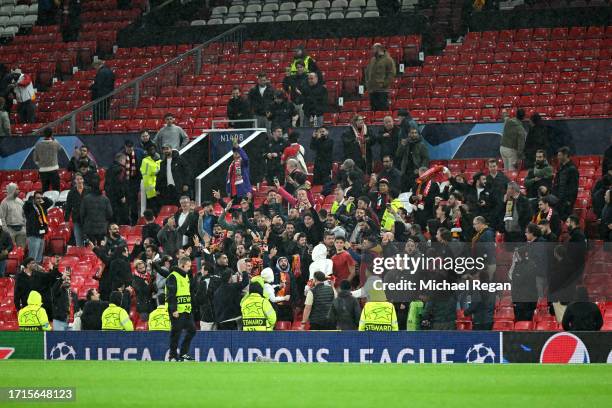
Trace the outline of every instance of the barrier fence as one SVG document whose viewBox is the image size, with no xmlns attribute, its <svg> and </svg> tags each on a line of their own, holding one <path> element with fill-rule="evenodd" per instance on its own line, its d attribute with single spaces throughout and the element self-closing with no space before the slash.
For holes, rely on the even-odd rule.
<svg viewBox="0 0 612 408">
<path fill-rule="evenodd" d="M 503 129 L 503 123 L 442 123 L 423 125 L 422 130 L 423 138 L 427 144 L 431 159 L 440 160 L 497 157 L 499 153 L 499 143 Z M 609 145 L 609 130 L 612 126 L 612 119 L 585 119 L 579 120 L 547 121 L 547 125 L 554 136 L 555 145 L 550 147 L 550 154 L 554 154 L 554 149 L 563 145 L 570 145 L 577 155 L 601 155 Z M 89 134 L 90 130 L 85 132 L 61 132 L 67 134 L 55 137 L 63 145 L 65 154 L 60 154 L 60 167 L 64 167 L 74 152 L 74 147 L 84 144 L 89 147 L 91 157 L 96 161 L 99 166 L 107 167 L 112 164 L 114 154 L 122 148 L 124 140 L 130 139 L 138 146 L 138 133 Z M 0 138 L 0 169 L 25 169 L 36 168 L 31 156 L 34 144 L 39 140 L 39 136 L 24 136 L 19 138 L 11 137 Z M 333 160 L 340 163 L 344 160 L 342 135 L 348 128 L 343 126 L 329 127 L 329 137 L 333 142 Z M 314 161 L 314 152 L 309 148 L 314 128 L 299 128 L 299 142 L 305 149 L 305 158 L 308 163 Z M 244 134 L 245 129 L 227 129 L 215 131 L 221 135 L 225 132 L 229 135 Z M 231 146 L 226 137 L 218 136 L 215 140 L 220 142 L 214 146 Z M 372 158 L 380 161 L 380 147 L 376 144 L 372 149 Z M 370 126 L 368 132 L 377 133 L 381 126 Z M 218 158 L 222 156 L 218 151 L 211 150 L 211 154 Z M 149 129 L 152 136 L 157 129 Z M 199 135 L 189 134 L 194 138 Z M 243 135 L 240 141 L 245 140 Z"/>
<path fill-rule="evenodd" d="M 193 340 L 191 350 L 195 360 L 202 362 L 248 362 L 257 361 L 259 357 L 286 362 L 411 363 L 612 363 L 612 332 L 441 332 L 433 331 L 376 333 L 354 332 L 277 332 L 269 333 L 218 331 L 214 332 L 198 332 Z M 31 333 L 17 332 L 0 332 L 0 359 L 97 360 L 151 360 L 160 361 L 168 359 L 169 334 L 162 332 L 134 332 L 126 333 L 89 331 L 77 332 L 62 332 Z"/>
</svg>

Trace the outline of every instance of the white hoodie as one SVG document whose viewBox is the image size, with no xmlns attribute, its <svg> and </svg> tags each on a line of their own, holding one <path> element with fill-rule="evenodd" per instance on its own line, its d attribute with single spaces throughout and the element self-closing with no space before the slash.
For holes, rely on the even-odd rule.
<svg viewBox="0 0 612 408">
<path fill-rule="evenodd" d="M 275 289 L 276 285 L 271 285 L 274 281 L 274 274 L 271 268 L 264 268 L 261 273 L 261 276 L 264 281 L 264 292 L 268 294 L 268 300 L 273 303 L 276 303 L 290 300 L 290 295 L 282 296 L 276 296 Z"/>
<path fill-rule="evenodd" d="M 327 278 L 333 274 L 333 261 L 327 258 L 328 251 L 326 246 L 322 242 L 313 248 L 312 255 L 312 259 L 313 261 L 309 267 L 309 278 L 310 280 L 314 279 L 314 272 L 320 271 L 324 273 Z"/>
</svg>

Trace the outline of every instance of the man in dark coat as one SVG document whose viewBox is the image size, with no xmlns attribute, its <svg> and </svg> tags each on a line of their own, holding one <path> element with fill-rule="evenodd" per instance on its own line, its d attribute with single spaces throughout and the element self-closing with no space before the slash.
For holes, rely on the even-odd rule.
<svg viewBox="0 0 612 408">
<path fill-rule="evenodd" d="M 111 280 L 111 291 L 115 291 L 117 290 L 122 291 L 131 285 L 132 281 L 132 277 L 129 259 L 129 251 L 127 245 L 122 245 L 115 248 L 113 253 L 109 267 L 109 269 Z"/>
<path fill-rule="evenodd" d="M 67 270 L 60 278 L 56 279 L 52 286 L 51 291 L 53 314 L 53 331 L 63 331 L 68 330 L 68 322 L 70 315 L 70 302 L 74 300 L 76 305 L 77 298 L 75 293 L 70 290 L 71 279 L 70 281 L 70 274 Z"/>
<path fill-rule="evenodd" d="M 136 309 L 139 314 L 140 321 L 148 321 L 149 314 L 153 308 L 150 282 L 151 278 L 151 271 L 146 269 L 149 262 L 149 269 L 151 269 L 153 260 L 148 258 L 147 263 L 140 259 L 134 262 L 134 272 L 132 276 L 132 287 L 135 291 L 136 299 Z"/>
<path fill-rule="evenodd" d="M 530 168 L 524 182 L 527 192 L 528 198 L 533 199 L 537 198 L 540 186 L 545 186 L 549 191 L 552 189 L 553 173 L 553 169 L 546 159 L 545 150 L 538 150 L 535 154 L 535 162 L 534 166 Z"/>
<path fill-rule="evenodd" d="M 401 174 L 399 170 L 394 166 L 394 159 L 393 161 L 394 154 L 386 154 L 382 156 L 383 169 L 377 176 L 377 180 L 387 179 L 392 190 L 397 191 L 397 192 L 401 191 Z"/>
<path fill-rule="evenodd" d="M 249 285 L 249 274 L 245 271 L 242 272 L 241 281 L 234 283 L 232 281 L 232 275 L 230 270 L 225 269 L 221 274 L 221 284 L 214 294 L 213 306 L 214 305 L 215 320 L 218 330 L 237 330 L 237 319 L 241 316 L 240 303 L 242 296 L 242 290 Z"/>
<path fill-rule="evenodd" d="M 550 129 L 543 121 L 541 117 L 538 113 L 534 113 L 531 117 L 531 121 L 534 126 L 530 128 L 526 138 L 524 149 L 525 168 L 530 168 L 534 166 L 536 152 L 539 150 L 546 152 L 549 148 L 551 137 L 551 133 Z"/>
<path fill-rule="evenodd" d="M 347 280 L 343 280 L 340 284 L 340 290 L 337 297 L 333 300 L 331 308 L 329 312 L 328 321 L 339 330 L 357 330 L 361 314 L 361 308 L 358 301 L 351 293 L 351 283 Z"/>
<path fill-rule="evenodd" d="M 182 245 L 187 245 L 194 246 L 194 236 L 198 236 L 198 215 L 195 211 L 191 210 L 191 201 L 187 198 L 183 196 L 180 200 L 180 207 L 174 215 L 175 223 L 181 244 Z"/>
<path fill-rule="evenodd" d="M 508 183 L 508 185 L 501 213 L 503 217 L 503 229 L 505 232 L 505 242 L 520 242 L 524 241 L 524 231 L 531 219 L 531 208 L 528 200 L 520 191 L 520 186 L 514 182 Z"/>
<path fill-rule="evenodd" d="M 84 184 L 84 178 L 79 173 L 74 177 L 75 181 L 75 186 L 69 191 L 64 209 L 64 220 L 68 223 L 72 217 L 75 245 L 82 246 L 83 236 L 83 226 L 81 216 L 81 204 L 85 195 L 89 194 L 90 188 Z"/>
<path fill-rule="evenodd" d="M 304 100 L 303 95 L 303 91 L 308 85 L 308 75 L 305 71 L 305 65 L 303 61 L 296 61 L 296 73 L 294 74 L 289 73 L 283 80 L 283 88 L 289 95 L 291 100 L 297 108 L 300 119 L 299 126 L 304 126 L 304 119 L 303 106 Z"/>
<path fill-rule="evenodd" d="M 400 131 L 400 128 L 394 124 L 393 118 L 390 116 L 385 116 L 383 119 L 383 127 L 371 138 L 367 144 L 367 150 L 366 155 L 370 158 L 372 157 L 371 152 L 372 147 L 377 144 L 380 146 L 380 156 L 381 160 L 386 155 L 394 157 L 398 147 Z"/>
<path fill-rule="evenodd" d="M 118 225 L 114 223 L 109 225 L 108 234 L 100 245 L 96 246 L 92 243 L 90 243 L 90 247 L 99 259 L 103 262 L 104 266 L 101 275 L 97 275 L 97 279 L 99 279 L 99 289 L 101 298 L 107 301 L 111 292 L 112 283 L 112 279 L 110 271 L 110 265 L 116 250 L 119 247 L 127 246 L 127 242 L 125 240 L 120 234 L 120 230 Z"/>
<path fill-rule="evenodd" d="M 497 207 L 501 200 L 501 194 L 496 190 L 492 189 L 488 182 L 488 178 L 482 173 L 478 173 L 473 176 L 473 187 L 466 196 L 466 200 L 472 213 L 476 216 L 482 216 L 493 225 L 497 225 Z"/>
<path fill-rule="evenodd" d="M 101 318 L 104 311 L 108 306 L 108 302 L 102 301 L 100 299 L 100 293 L 95 288 L 88 290 L 86 297 L 87 302 L 85 303 L 81 317 L 82 330 L 101 330 L 102 323 Z"/>
<path fill-rule="evenodd" d="M 553 209 L 555 201 L 550 195 L 542 197 L 538 200 L 538 210 L 531 221 L 538 225 L 539 225 L 541 220 L 547 220 L 552 233 L 557 237 L 561 235 L 561 220 L 557 211 Z"/>
<path fill-rule="evenodd" d="M 160 165 L 160 169 L 156 181 L 156 191 L 159 192 L 163 205 L 178 205 L 180 196 L 185 195 L 189 195 L 190 175 L 190 171 L 187 163 L 180 156 L 178 151 L 172 150 L 171 146 L 167 145 L 163 147 L 163 159 Z M 170 172 L 172 180 L 168 178 Z"/>
<path fill-rule="evenodd" d="M 272 131 L 276 127 L 280 127 L 285 135 L 289 129 L 293 127 L 293 123 L 294 117 L 297 117 L 298 113 L 294 104 L 287 100 L 285 93 L 281 90 L 275 92 L 273 103 L 270 106 L 267 116 L 268 119 L 271 123 L 271 127 Z"/>
<path fill-rule="evenodd" d="M 126 156 L 122 153 L 118 153 L 115 158 L 113 163 L 106 173 L 104 188 L 106 195 L 109 199 L 111 204 L 113 221 L 121 225 L 129 224 L 129 218 L 127 202 L 127 197 L 128 193 L 127 189 L 126 172 L 125 168 L 126 164 Z"/>
<path fill-rule="evenodd" d="M 248 99 L 251 111 L 257 120 L 257 127 L 269 129 L 267 130 L 270 131 L 270 124 L 267 118 L 267 115 L 270 111 L 270 107 L 274 99 L 274 91 L 268 80 L 266 73 L 260 73 L 258 76 L 258 83 L 248 92 Z"/>
<path fill-rule="evenodd" d="M 313 184 L 318 185 L 325 185 L 331 181 L 331 174 L 333 158 L 333 141 L 328 137 L 329 131 L 324 127 L 320 127 L 314 131 L 311 141 L 310 148 L 315 152 L 314 167 Z"/>
<path fill-rule="evenodd" d="M 97 185 L 99 189 L 100 179 L 96 169 L 90 166 L 88 161 L 82 160 L 79 163 L 78 171 L 83 177 L 85 185 L 91 188 Z"/>
<path fill-rule="evenodd" d="M 559 161 L 559 167 L 553 181 L 553 188 L 552 192 L 558 199 L 557 209 L 562 220 L 564 220 L 572 213 L 578 192 L 579 178 L 579 172 L 575 165 L 570 159 L 570 149 L 567 147 L 562 147 L 558 152 L 557 156 Z"/>
<path fill-rule="evenodd" d="M 551 298 L 553 302 L 557 301 L 566 302 L 574 300 L 575 298 L 576 287 L 581 284 L 587 258 L 587 240 L 583 232 L 580 228 L 580 221 L 578 217 L 573 214 L 567 217 L 566 224 L 569 234 L 569 239 L 564 246 L 565 249 L 562 261 L 563 268 L 558 271 L 552 271 L 553 275 L 550 285 Z"/>
<path fill-rule="evenodd" d="M 240 120 L 251 119 L 253 115 L 252 114 L 249 105 L 248 101 L 242 97 L 240 88 L 237 86 L 235 86 L 232 91 L 232 96 L 227 105 L 227 115 L 228 119 L 233 120 Z M 230 122 L 231 127 L 240 129 L 243 128 L 248 128 L 252 126 L 252 124 L 248 122 Z"/>
<path fill-rule="evenodd" d="M 585 287 L 578 287 L 575 301 L 568 305 L 568 306 L 563 314 L 562 323 L 563 329 L 566 331 L 599 331 L 603 325 L 603 320 L 601 312 L 597 304 L 593 302 L 589 301 L 589 297 Z"/>
<path fill-rule="evenodd" d="M 94 81 L 90 88 L 92 95 L 92 101 L 105 96 L 114 91 L 115 76 L 112 70 L 104 64 L 104 61 L 98 60 L 92 65 L 97 71 Z M 109 118 L 109 114 L 112 98 L 107 98 L 93 107 L 93 121 L 96 126 L 99 120 L 105 120 Z"/>
<path fill-rule="evenodd" d="M 18 311 L 27 305 L 27 301 L 30 291 L 34 290 L 40 293 L 43 301 L 43 307 L 47 313 L 49 319 L 53 319 L 51 290 L 52 286 L 61 275 L 57 267 L 60 258 L 55 256 L 53 268 L 50 272 L 45 271 L 32 257 L 26 257 L 22 263 L 22 270 L 17 275 L 15 279 L 14 294 L 14 299 L 15 309 Z"/>
<path fill-rule="evenodd" d="M 497 191 L 499 194 L 504 195 L 506 191 L 507 185 L 510 181 L 506 175 L 501 171 L 498 170 L 498 163 L 496 158 L 492 158 L 487 160 L 487 165 L 489 172 L 487 176 L 487 185 L 493 190 Z"/>
<path fill-rule="evenodd" d="M 70 160 L 68 164 L 67 170 L 73 172 L 78 172 L 82 161 L 87 161 L 88 164 L 95 172 L 96 168 L 96 164 L 89 157 L 89 151 L 87 146 L 81 145 L 78 149 L 76 148 L 73 156 Z"/>
<path fill-rule="evenodd" d="M 133 142 L 130 140 L 126 140 L 124 144 L 124 148 L 121 153 L 125 154 L 126 158 L 125 172 L 126 192 L 126 202 L 128 209 L 128 224 L 132 225 L 136 225 L 140 214 L 139 198 L 140 188 L 142 177 L 140 170 L 145 153 L 141 148 L 135 147 Z"/>
<path fill-rule="evenodd" d="M 319 81 L 316 73 L 308 73 L 308 86 L 304 89 L 302 93 L 304 100 L 303 110 L 304 110 L 305 121 L 304 125 L 308 125 L 316 127 L 323 125 L 323 114 L 327 111 L 328 103 L 328 91 Z"/>
<path fill-rule="evenodd" d="M 429 152 L 426 146 L 416 128 L 411 128 L 406 139 L 401 139 L 396 154 L 396 159 L 400 165 L 400 169 L 404 177 L 402 188 L 403 191 L 407 191 L 411 189 L 418 174 L 419 167 L 429 167 Z"/>
<path fill-rule="evenodd" d="M 110 201 L 106 196 L 102 195 L 99 189 L 99 183 L 96 183 L 91 189 L 83 198 L 80 204 L 79 213 L 79 217 L 83 231 L 83 236 L 87 238 L 95 243 L 99 243 L 104 237 L 108 228 L 108 224 L 112 219 L 113 211 Z"/>
<path fill-rule="evenodd" d="M 269 186 L 274 185 L 274 178 L 283 179 L 284 175 L 284 170 L 281 161 L 281 157 L 285 148 L 287 147 L 287 142 L 282 137 L 283 129 L 278 126 L 272 126 L 272 133 L 267 142 L 267 147 L 263 155 L 263 157 L 266 162 L 266 179 Z"/>
</svg>

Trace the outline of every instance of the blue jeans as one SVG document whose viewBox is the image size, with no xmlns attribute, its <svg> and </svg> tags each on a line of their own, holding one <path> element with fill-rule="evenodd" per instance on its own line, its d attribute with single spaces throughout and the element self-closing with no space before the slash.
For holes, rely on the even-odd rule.
<svg viewBox="0 0 612 408">
<path fill-rule="evenodd" d="M 4 277 L 6 270 L 6 265 L 7 261 L 5 260 L 1 261 L 0 262 L 0 278 L 3 277 Z"/>
<path fill-rule="evenodd" d="M 73 223 L 73 230 L 75 242 L 75 245 L 80 247 L 83 246 L 83 239 L 82 226 L 78 223 Z"/>
<path fill-rule="evenodd" d="M 69 327 L 68 322 L 63 321 L 59 320 L 53 319 L 53 331 L 68 331 L 69 329 Z"/>
<path fill-rule="evenodd" d="M 27 238 L 28 252 L 28 256 L 32 257 L 37 263 L 42 262 L 44 249 L 44 239 L 40 237 L 28 236 Z"/>
</svg>

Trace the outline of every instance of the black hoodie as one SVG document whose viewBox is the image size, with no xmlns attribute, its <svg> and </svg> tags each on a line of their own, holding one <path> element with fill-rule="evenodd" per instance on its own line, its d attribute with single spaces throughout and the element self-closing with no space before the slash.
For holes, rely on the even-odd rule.
<svg viewBox="0 0 612 408">
<path fill-rule="evenodd" d="M 328 319 L 331 323 L 336 325 L 337 329 L 342 330 L 355 330 L 358 328 L 361 312 L 361 308 L 358 301 L 352 295 L 350 291 L 346 290 L 341 290 L 338 294 L 338 298 L 335 298 L 330 309 Z"/>
</svg>

